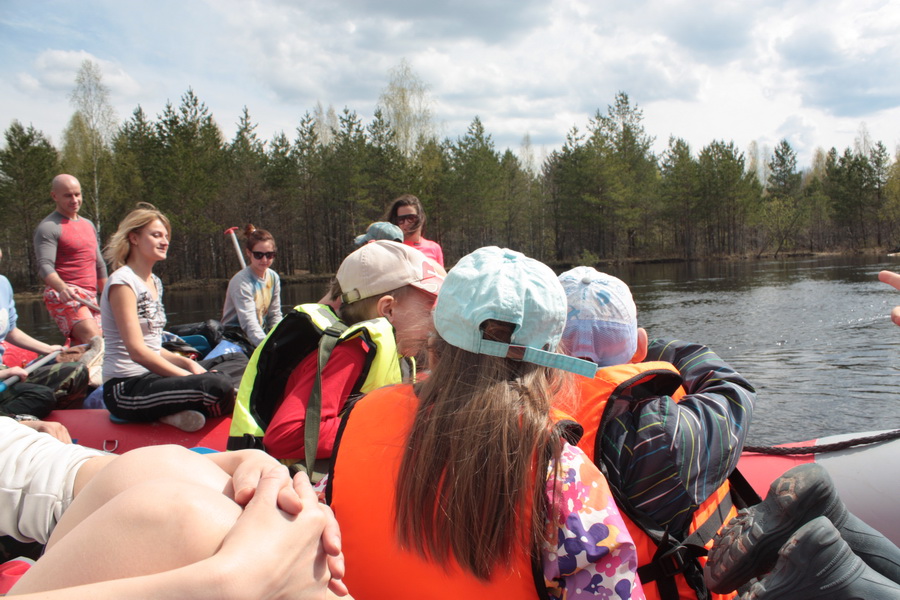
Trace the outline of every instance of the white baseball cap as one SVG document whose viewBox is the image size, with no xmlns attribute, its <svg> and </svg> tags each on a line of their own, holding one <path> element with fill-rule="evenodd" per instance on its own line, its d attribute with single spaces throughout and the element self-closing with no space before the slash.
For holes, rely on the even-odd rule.
<svg viewBox="0 0 900 600">
<path fill-rule="evenodd" d="M 446 272 L 442 267 L 416 249 L 394 241 L 376 240 L 364 245 L 346 257 L 338 269 L 336 277 L 341 287 L 343 303 L 348 304 L 367 298 L 380 295 L 405 286 L 410 285 L 435 296 L 441 288 Z"/>
</svg>

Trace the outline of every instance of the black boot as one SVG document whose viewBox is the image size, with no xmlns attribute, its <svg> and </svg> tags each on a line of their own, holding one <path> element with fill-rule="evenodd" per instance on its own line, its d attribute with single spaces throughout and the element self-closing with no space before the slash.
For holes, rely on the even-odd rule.
<svg viewBox="0 0 900 600">
<path fill-rule="evenodd" d="M 772 483 L 768 494 L 763 502 L 740 512 L 723 530 L 710 553 L 709 562 L 705 571 L 708 586 L 714 591 L 721 593 L 730 592 L 772 568 L 777 558 L 776 552 L 796 529 L 818 516 L 825 516 L 833 523 L 853 552 L 869 566 L 891 580 L 900 583 L 900 550 L 884 536 L 849 512 L 837 494 L 830 476 L 824 468 L 813 462 L 792 468 Z"/>
<path fill-rule="evenodd" d="M 805 524 L 792 535 L 778 553 L 778 559 L 773 570 L 748 590 L 739 600 L 891 600 L 900 599 L 900 586 L 875 571 L 855 555 L 828 518 L 820 516 Z"/>
<path fill-rule="evenodd" d="M 867 524 L 844 508 L 846 518 L 842 520 L 829 517 L 853 552 L 858 556 L 870 567 L 892 581 L 900 584 L 900 549 L 882 534 Z"/>
</svg>

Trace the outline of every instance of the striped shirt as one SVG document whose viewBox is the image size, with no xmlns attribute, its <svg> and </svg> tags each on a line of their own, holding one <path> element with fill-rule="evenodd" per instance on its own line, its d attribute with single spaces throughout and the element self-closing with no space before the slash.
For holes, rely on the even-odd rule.
<svg viewBox="0 0 900 600">
<path fill-rule="evenodd" d="M 706 346 L 678 341 L 652 340 L 646 361 L 663 361 L 672 363 L 681 373 L 686 394 L 677 404 L 669 395 L 636 401 L 624 395 L 613 402 L 601 444 L 603 458 L 610 486 L 641 512 L 673 533 L 685 532 L 695 509 L 723 483 L 737 464 L 747 435 L 756 395 L 754 387 Z"/>
</svg>

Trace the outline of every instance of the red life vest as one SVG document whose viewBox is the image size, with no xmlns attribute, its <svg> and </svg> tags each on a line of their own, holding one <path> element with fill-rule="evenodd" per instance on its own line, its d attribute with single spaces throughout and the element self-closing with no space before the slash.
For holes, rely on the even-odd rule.
<svg viewBox="0 0 900 600">
<path fill-rule="evenodd" d="M 677 368 L 666 362 L 644 362 L 601 368 L 593 379 L 578 377 L 577 381 L 580 388 L 580 403 L 574 408 L 556 408 L 555 419 L 572 419 L 582 426 L 584 431 L 578 445 L 606 475 L 606 470 L 600 459 L 600 429 L 605 425 L 604 416 L 610 398 L 616 398 L 625 391 L 634 392 L 642 387 L 646 389 L 645 396 L 670 395 L 677 403 L 685 394 Z M 663 557 L 656 557 L 660 546 L 628 509 L 629 505 L 613 490 L 621 513 L 637 549 L 641 582 L 648 600 L 697 600 L 697 592 L 690 586 L 681 569 L 687 550 Z M 730 485 L 727 479 L 694 513 L 689 532 L 694 533 L 703 528 L 697 536 L 707 549 L 712 546 L 712 536 L 738 512 L 731 502 Z M 735 594 L 724 595 L 710 594 L 710 598 L 717 600 L 733 598 Z M 706 561 L 706 557 L 687 557 L 702 566 Z"/>
<path fill-rule="evenodd" d="M 394 385 L 371 392 L 358 401 L 344 417 L 334 450 L 332 468 L 326 490 L 326 497 L 341 525 L 343 551 L 346 564 L 345 581 L 354 597 L 373 600 L 489 598 L 516 599 L 547 598 L 542 575 L 532 561 L 527 540 L 520 544 L 509 569 L 495 569 L 492 580 L 486 583 L 464 570 L 451 558 L 446 565 L 437 564 L 399 546 L 396 538 L 395 513 L 395 494 L 398 472 L 418 404 L 411 385 Z"/>
</svg>

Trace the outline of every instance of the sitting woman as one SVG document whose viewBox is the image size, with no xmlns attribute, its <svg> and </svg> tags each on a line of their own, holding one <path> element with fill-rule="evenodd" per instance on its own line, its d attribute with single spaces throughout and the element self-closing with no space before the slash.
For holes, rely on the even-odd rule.
<svg viewBox="0 0 900 600">
<path fill-rule="evenodd" d="M 165 310 L 162 301 L 162 282 L 152 271 L 155 264 L 166 259 L 171 230 L 168 219 L 152 205 L 141 203 L 122 222 L 105 250 L 105 256 L 115 270 L 108 280 L 101 304 L 106 350 L 103 366 L 103 399 L 111 414 L 125 420 L 146 422 L 158 420 L 187 431 L 195 431 L 205 426 L 206 417 L 224 415 L 232 409 L 235 392 L 230 378 L 223 373 L 209 372 L 195 361 L 162 348 L 161 336 L 166 323 Z"/>
<path fill-rule="evenodd" d="M 268 231 L 248 225 L 245 231 L 245 252 L 250 264 L 233 276 L 229 283 L 223 310 L 222 323 L 226 330 L 226 336 L 245 347 L 251 354 L 253 349 L 260 344 L 267 334 L 282 318 L 280 291 L 280 280 L 278 274 L 270 268 L 276 255 L 276 245 L 273 237 Z"/>
<path fill-rule="evenodd" d="M 552 269 L 519 253 L 494 247 L 481 249 L 463 258 L 446 276 L 434 310 L 435 337 L 431 341 L 433 372 L 423 383 L 383 387 L 364 396 L 345 415 L 325 493 L 341 525 L 347 587 L 359 598 L 570 598 L 645 598 L 636 576 L 636 550 L 602 474 L 579 449 L 568 444 L 550 416 L 551 400 L 569 388 L 569 371 L 591 377 L 597 369 L 593 363 L 555 353 L 566 321 L 566 297 Z M 389 573 L 402 574 L 404 584 L 399 584 Z"/>
</svg>

